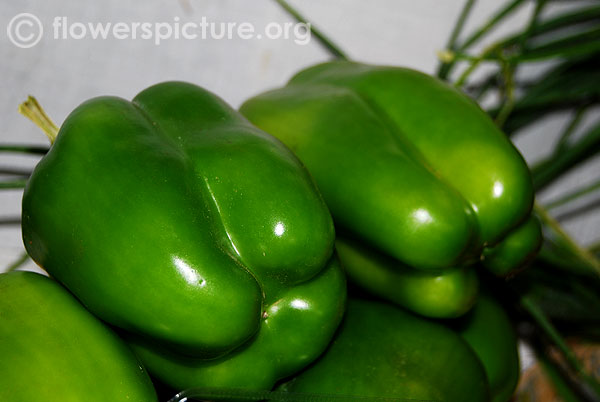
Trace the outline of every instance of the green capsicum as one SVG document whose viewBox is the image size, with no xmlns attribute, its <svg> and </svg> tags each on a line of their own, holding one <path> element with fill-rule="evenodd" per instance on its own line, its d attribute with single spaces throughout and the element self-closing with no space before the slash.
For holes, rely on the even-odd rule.
<svg viewBox="0 0 600 402">
<path fill-rule="evenodd" d="M 251 125 L 246 119 L 214 95 L 189 83 L 169 82 L 147 88 L 130 101 L 114 97 L 99 97 L 81 104 L 64 121 L 48 154 L 38 163 L 25 188 L 22 205 L 22 236 L 29 255 L 103 320 L 123 330 L 144 356 L 167 353 L 173 361 L 191 358 L 201 366 L 183 383 L 176 381 L 149 360 L 150 371 L 171 385 L 183 388 L 211 384 L 213 377 L 222 379 L 222 386 L 266 387 L 306 365 L 324 350 L 343 314 L 346 281 L 333 254 L 334 230 L 329 211 L 308 172 L 281 142 Z M 250 372 L 257 363 L 269 368 L 261 382 L 242 383 L 242 373 Z M 38 121 L 43 114 L 32 110 Z"/>
<path fill-rule="evenodd" d="M 484 368 L 473 351 L 459 335 L 442 324 L 419 317 L 389 304 L 350 298 L 346 316 L 329 348 L 314 364 L 280 386 L 281 391 L 337 396 L 341 401 L 345 397 L 355 397 L 359 400 L 421 400 L 474 402 L 489 400 L 489 389 Z M 315 395 L 315 400 L 321 400 Z"/>
<path fill-rule="evenodd" d="M 491 402 L 505 402 L 509 401 L 517 385 L 519 377 L 519 363 L 517 337 L 516 333 L 508 316 L 498 301 L 484 291 L 471 311 L 451 325 L 471 347 L 483 364 L 490 387 Z"/>
<path fill-rule="evenodd" d="M 28 272 L 13 272 L 0 275 L 0 357 L 0 401 L 48 401 L 75 402 L 82 401 L 99 402 L 112 401 L 145 402 L 158 401 L 150 378 L 133 353 L 119 337 L 81 305 L 67 290 L 51 279 L 36 273 Z"/>
<path fill-rule="evenodd" d="M 542 239 L 541 224 L 536 216 L 531 215 L 527 220 L 510 232 L 502 242 L 495 247 L 484 249 L 482 256 L 482 263 L 489 271 L 498 276 L 505 276 L 514 275 L 518 269 L 526 266 L 536 255 L 542 245 Z"/>
<path fill-rule="evenodd" d="M 433 315 L 445 317 L 466 311 L 475 300 L 477 281 L 469 271 L 459 268 L 478 262 L 486 254 L 493 260 L 491 249 L 501 248 L 504 241 L 530 217 L 533 200 L 532 180 L 526 164 L 514 146 L 475 103 L 448 85 L 425 74 L 404 68 L 371 66 L 347 61 L 336 61 L 315 66 L 300 72 L 285 87 L 259 95 L 245 102 L 240 109 L 254 124 L 279 138 L 295 152 L 313 174 L 336 222 L 339 237 L 363 244 L 396 260 L 373 275 L 352 262 L 355 253 L 340 251 L 340 257 L 351 278 L 388 298 L 396 283 L 396 299 L 414 299 L 397 280 L 378 291 L 384 269 L 389 280 L 409 277 L 406 266 L 412 267 L 423 289 L 435 286 L 441 275 L 451 275 L 454 285 L 447 288 L 454 292 L 458 287 L 466 285 L 465 294 L 451 301 L 454 307 Z M 537 249 L 539 242 L 528 240 L 520 243 L 519 255 L 532 255 Z M 512 263 L 518 264 L 527 258 L 513 258 Z M 539 231 L 531 236 L 539 240 Z"/>
<path fill-rule="evenodd" d="M 356 283 L 367 290 L 416 313 L 429 317 L 449 318 L 461 316 L 469 310 L 477 299 L 479 284 L 476 271 L 470 267 L 456 267 L 434 274 L 408 266 L 355 240 L 348 238 L 339 237 L 336 241 L 336 248 L 339 254 L 343 259 L 343 266 L 348 275 Z"/>
</svg>

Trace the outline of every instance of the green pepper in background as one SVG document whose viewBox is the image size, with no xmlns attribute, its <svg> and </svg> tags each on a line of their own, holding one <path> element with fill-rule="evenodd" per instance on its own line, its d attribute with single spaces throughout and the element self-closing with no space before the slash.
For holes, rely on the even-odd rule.
<svg viewBox="0 0 600 402">
<path fill-rule="evenodd" d="M 0 273 L 0 401 L 46 401 L 77 402 L 82 401 L 143 402 L 158 401 L 152 383 L 133 353 L 121 339 L 82 306 L 68 291 L 54 281 L 39 274 L 28 272 Z"/>
<path fill-rule="evenodd" d="M 384 303 L 352 299 L 348 303 L 346 316 L 328 350 L 313 364 L 279 388 L 291 392 L 362 397 L 365 401 L 371 398 L 390 398 L 388 400 L 422 400 L 475 402 L 489 400 L 489 389 L 484 368 L 473 351 L 458 334 L 439 323 L 415 316 L 399 308 Z"/>
<path fill-rule="evenodd" d="M 526 221 L 516 228 L 499 244 L 495 247 L 485 249 L 483 255 L 482 264 L 491 272 L 498 276 L 505 276 L 514 274 L 518 268 L 526 266 L 535 256 L 542 246 L 543 239 L 541 229 L 541 225 L 538 219 L 532 214 Z"/>
<path fill-rule="evenodd" d="M 434 274 L 416 269 L 406 265 L 390 257 L 376 251 L 357 241 L 346 238 L 339 237 L 336 241 L 336 249 L 342 260 L 344 269 L 349 279 L 371 292 L 383 298 L 424 316 L 439 318 L 450 318 L 457 317 L 467 312 L 473 305 L 477 299 L 478 291 L 478 278 L 475 270 L 469 267 L 458 267 Z"/>
<path fill-rule="evenodd" d="M 517 385 L 519 377 L 519 363 L 517 339 L 516 333 L 508 316 L 499 303 L 483 291 L 474 308 L 466 315 L 451 325 L 473 349 L 484 366 L 490 387 L 492 402 L 505 402 L 509 401 Z"/>
<path fill-rule="evenodd" d="M 278 357 L 259 362 L 274 374 L 284 376 L 300 369 L 323 351 L 341 319 L 345 300 L 345 279 L 333 254 L 334 230 L 330 214 L 310 175 L 296 158 L 282 143 L 253 126 L 216 96 L 192 84 L 172 82 L 151 86 L 129 101 L 114 97 L 92 98 L 74 110 L 64 122 L 51 149 L 34 170 L 25 190 L 22 207 L 22 228 L 25 247 L 32 258 L 71 291 L 97 316 L 131 334 L 132 342 L 146 345 L 142 358 L 152 353 L 168 353 L 173 360 L 188 358 L 210 362 L 213 371 L 235 371 L 222 386 L 241 386 L 239 372 L 251 372 L 261 355 Z M 185 383 L 170 383 L 178 387 L 206 386 L 200 373 Z M 150 362 L 150 371 L 168 384 L 170 377 Z M 229 363 L 230 359 L 246 361 L 246 365 Z M 298 337 L 287 336 L 296 329 Z"/>
<path fill-rule="evenodd" d="M 488 248 L 502 249 L 504 240 L 510 241 L 513 231 L 530 217 L 533 201 L 533 186 L 527 166 L 518 151 L 476 103 L 439 80 L 409 69 L 371 66 L 345 61 L 336 61 L 315 66 L 299 73 L 283 88 L 262 94 L 245 102 L 240 109 L 254 124 L 282 140 L 304 163 L 313 175 L 332 213 L 342 242 L 353 239 L 398 261 L 374 271 L 361 272 L 359 284 L 384 297 L 422 314 L 438 317 L 453 317 L 468 310 L 475 298 L 477 282 L 472 273 L 459 267 L 471 265 L 480 260 Z M 422 290 L 450 269 L 454 285 L 447 288 L 450 293 L 434 296 L 451 306 L 416 306 L 423 294 L 402 284 L 414 272 Z M 363 251 L 346 247 L 339 254 L 351 277 L 361 269 L 353 259 Z M 538 250 L 539 229 L 537 233 L 528 232 L 535 240 L 520 241 L 520 253 L 530 255 Z M 523 259 L 514 258 L 510 262 L 518 265 Z M 464 290 L 463 296 L 455 292 L 461 285 Z M 383 284 L 383 275 L 392 282 Z M 510 265 L 503 272 L 518 268 Z M 415 268 L 407 272 L 406 265 Z"/>
</svg>

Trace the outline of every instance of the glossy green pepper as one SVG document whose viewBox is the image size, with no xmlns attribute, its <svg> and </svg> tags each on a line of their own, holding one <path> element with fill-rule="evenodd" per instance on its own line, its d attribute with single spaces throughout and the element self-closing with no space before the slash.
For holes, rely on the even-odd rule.
<svg viewBox="0 0 600 402">
<path fill-rule="evenodd" d="M 535 256 L 541 247 L 543 241 L 540 222 L 533 214 L 532 216 L 516 228 L 499 244 L 495 247 L 485 249 L 482 258 L 482 264 L 491 272 L 498 276 L 505 276 L 515 274 L 517 268 L 525 267 Z"/>
<path fill-rule="evenodd" d="M 336 222 L 340 238 L 353 238 L 397 260 L 391 267 L 390 280 L 395 267 L 409 266 L 430 273 L 429 282 L 436 282 L 445 269 L 453 270 L 456 283 L 471 284 L 465 291 L 469 296 L 476 291 L 476 281 L 471 273 L 455 268 L 479 261 L 487 248 L 498 247 L 520 225 L 529 218 L 533 201 L 533 187 L 528 169 L 521 155 L 478 105 L 446 84 L 429 76 L 409 69 L 371 66 L 345 61 L 338 61 L 314 66 L 297 74 L 286 87 L 251 98 L 240 109 L 256 125 L 279 138 L 295 152 L 313 174 Z M 453 302 L 452 311 L 467 311 L 474 298 L 463 297 Z M 365 271 L 361 284 L 373 290 L 378 280 Z M 353 257 L 341 251 L 340 257 L 345 267 Z M 376 292 L 389 298 L 391 282 L 386 289 Z M 419 282 L 424 283 L 427 274 L 419 274 Z M 527 243 L 535 251 L 535 240 Z M 403 294 L 396 297 L 405 299 L 413 296 Z"/>
<path fill-rule="evenodd" d="M 150 372 L 178 390 L 194 387 L 231 387 L 264 390 L 271 389 L 278 380 L 292 375 L 312 361 L 324 351 L 337 327 L 344 310 L 345 302 L 345 282 L 343 273 L 335 259 L 331 265 L 312 281 L 292 288 L 265 309 L 261 330 L 246 348 L 218 359 L 204 360 L 179 355 L 144 341 L 140 338 L 132 340 L 131 344 Z"/>
<path fill-rule="evenodd" d="M 457 267 L 435 274 L 416 269 L 406 265 L 395 259 L 378 252 L 357 241 L 346 238 L 339 237 L 336 241 L 336 248 L 343 261 L 344 268 L 349 278 L 369 291 L 419 314 L 429 317 L 442 318 L 452 318 L 457 317 L 467 312 L 477 300 L 478 290 L 478 278 L 475 270 L 470 267 Z"/>
<path fill-rule="evenodd" d="M 51 149 L 34 170 L 25 190 L 22 207 L 23 242 L 33 259 L 68 288 L 97 316 L 161 350 L 168 350 L 175 355 L 224 361 L 258 347 L 253 343 L 299 309 L 306 318 L 297 324 L 311 337 L 293 340 L 271 334 L 261 347 L 281 349 L 279 360 L 264 361 L 286 376 L 320 354 L 312 344 L 326 346 L 343 314 L 345 282 L 333 257 L 334 230 L 331 217 L 311 177 L 296 158 L 281 142 L 261 131 L 211 93 L 188 83 L 172 82 L 151 86 L 130 101 L 114 97 L 95 98 L 82 104 L 71 113 L 62 126 Z M 304 302 L 303 291 L 324 293 L 322 298 Z M 268 316 L 275 305 L 281 310 L 277 316 Z"/>
<path fill-rule="evenodd" d="M 519 363 L 517 339 L 516 333 L 508 316 L 500 304 L 489 295 L 482 293 L 473 309 L 466 315 L 458 320 L 453 326 L 475 352 L 484 366 L 490 387 L 491 397 L 491 402 L 505 402 L 509 401 L 517 385 L 519 377 Z"/>
<path fill-rule="evenodd" d="M 96 401 L 148 402 L 157 400 L 153 385 L 144 369 L 140 365 L 134 354 L 120 338 L 82 306 L 68 291 L 54 281 L 37 273 L 25 272 L 13 272 L 0 275 L 0 401 L 59 401 L 63 402 Z"/>
<path fill-rule="evenodd" d="M 387 400 L 403 400 L 468 401 L 489 401 L 489 389 L 483 366 L 471 349 L 458 334 L 441 324 L 418 317 L 389 304 L 351 299 L 348 305 L 346 317 L 328 350 L 315 363 L 281 386 L 282 390 L 297 393 L 352 396 L 366 400 L 381 398 Z"/>
</svg>

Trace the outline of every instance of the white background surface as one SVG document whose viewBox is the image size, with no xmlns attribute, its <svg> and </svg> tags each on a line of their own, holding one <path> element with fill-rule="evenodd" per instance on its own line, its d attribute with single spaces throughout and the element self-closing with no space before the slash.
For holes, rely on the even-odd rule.
<svg viewBox="0 0 600 402">
<path fill-rule="evenodd" d="M 101 95 L 115 95 L 130 99 L 145 87 L 164 80 L 183 80 L 196 83 L 216 93 L 236 108 L 245 99 L 267 89 L 283 85 L 292 74 L 302 68 L 329 58 L 314 38 L 307 46 L 299 45 L 290 40 L 253 39 L 213 40 L 167 40 L 157 46 L 150 40 L 85 39 L 53 40 L 52 23 L 56 16 L 66 16 L 70 22 L 169 22 L 178 16 L 182 22 L 199 21 L 203 16 L 214 22 L 251 22 L 258 31 L 271 22 L 293 21 L 273 0 L 182 0 L 178 1 L 76 0 L 3 0 L 0 4 L 0 116 L 2 123 L 1 142 L 45 144 L 45 138 L 39 129 L 17 113 L 17 107 L 30 93 L 36 96 L 56 123 L 60 124 L 72 109 L 88 98 Z M 463 4 L 463 0 L 372 0 L 290 0 L 309 20 L 322 29 L 354 59 L 372 63 L 402 65 L 433 73 L 437 67 L 436 52 L 443 48 Z M 533 161 L 549 151 L 567 116 L 557 116 L 530 130 L 531 134 L 517 136 L 516 142 L 528 161 Z M 5 30 L 11 18 L 21 12 L 34 13 L 42 22 L 46 33 L 40 43 L 29 49 L 20 49 L 9 42 Z M 600 164 L 596 159 L 542 194 L 542 201 L 554 198 L 558 193 L 597 180 Z M 0 226 L 0 271 L 17 257 L 22 249 L 19 227 Z M 590 243 L 599 238 L 600 216 L 593 213 L 565 222 L 565 227 L 580 241 Z M 480 25 L 502 2 L 495 0 L 483 0 L 478 2 L 466 26 L 465 33 Z M 1 191 L 0 196 L 0 217 L 19 216 L 21 191 Z M 516 16 L 494 33 L 491 39 L 505 35 L 526 22 L 532 9 L 532 3 L 526 5 Z M 2 167 L 13 163 L 32 167 L 36 158 L 0 154 Z M 539 73 L 539 66 L 533 66 L 524 72 L 531 75 Z M 550 11 L 569 6 L 565 2 L 557 2 Z M 599 117 L 597 113 L 586 121 L 586 127 Z"/>
</svg>

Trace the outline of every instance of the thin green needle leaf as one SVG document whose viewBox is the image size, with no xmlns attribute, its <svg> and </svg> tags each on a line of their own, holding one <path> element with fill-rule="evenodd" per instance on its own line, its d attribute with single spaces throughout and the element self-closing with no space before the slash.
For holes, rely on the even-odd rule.
<svg viewBox="0 0 600 402">
<path fill-rule="evenodd" d="M 558 141 L 555 147 L 554 153 L 561 152 L 567 148 L 568 141 L 572 134 L 578 127 L 588 107 L 585 106 L 578 109 L 568 125 L 560 136 Z"/>
<path fill-rule="evenodd" d="M 28 180 L 24 179 L 18 179 L 20 180 L 8 181 L 0 182 L 0 189 L 21 189 L 25 187 Z"/>
<path fill-rule="evenodd" d="M 548 320 L 558 322 L 567 327 L 573 327 L 579 324 L 580 328 L 596 326 L 600 319 L 600 310 L 595 306 L 600 306 L 600 300 L 596 294 L 597 284 L 593 287 L 582 284 L 582 279 L 574 276 L 571 272 L 553 270 L 551 266 L 536 263 L 537 275 L 532 275 L 525 273 L 521 273 L 525 278 L 518 277 L 520 282 L 516 287 L 522 287 L 519 292 L 527 295 L 545 315 Z"/>
<path fill-rule="evenodd" d="M 21 169 L 9 166 L 3 167 L 0 166 L 0 174 L 8 175 L 21 176 L 28 177 L 32 174 L 31 170 L 27 169 Z"/>
<path fill-rule="evenodd" d="M 453 29 L 447 45 L 447 49 L 454 49 L 458 38 L 471 11 L 475 3 L 475 0 L 467 0 Z"/>
<path fill-rule="evenodd" d="M 597 54 L 586 58 L 563 62 L 542 75 L 536 82 L 525 89 L 525 93 L 517 101 L 512 113 L 505 126 L 505 130 L 509 135 L 549 114 L 560 110 L 585 108 L 600 101 L 600 71 L 597 67 L 600 58 Z M 498 112 L 490 109 L 489 114 L 494 115 Z"/>
<path fill-rule="evenodd" d="M 495 122 L 498 127 L 502 128 L 505 122 L 509 115 L 512 111 L 514 107 L 514 76 L 516 67 L 509 63 L 505 63 L 503 66 L 503 72 L 504 80 L 505 84 L 503 89 L 504 95 L 503 105 L 502 105 L 498 114 L 495 119 Z"/>
<path fill-rule="evenodd" d="M 521 53 L 513 58 L 514 61 L 525 62 L 538 61 L 556 57 L 572 57 L 598 53 L 596 52 L 600 51 L 600 29 L 596 28 L 583 32 L 579 32 L 564 38 L 558 39 L 551 42 L 536 46 L 530 46 L 526 52 Z"/>
<path fill-rule="evenodd" d="M 587 250 L 579 246 L 553 217 L 549 214 L 545 208 L 536 203 L 534 206 L 534 210 L 544 225 L 552 230 L 560 239 L 562 244 L 573 256 L 578 258 L 590 268 L 590 270 L 600 276 L 600 261 L 592 254 Z"/>
<path fill-rule="evenodd" d="M 529 38 L 537 38 L 546 34 L 555 34 L 555 32 L 565 28 L 570 28 L 589 25 L 591 27 L 600 20 L 600 7 L 596 6 L 578 10 L 569 14 L 563 14 L 551 19 L 539 22 L 529 33 Z M 524 33 L 520 33 L 508 37 L 502 40 L 501 43 L 502 47 L 507 47 L 521 42 Z"/>
<path fill-rule="evenodd" d="M 502 71 L 504 78 L 505 87 L 503 88 L 504 96 L 503 103 L 496 117 L 496 122 L 499 127 L 502 127 L 505 121 L 512 110 L 514 105 L 514 76 L 517 66 L 516 64 L 506 60 L 501 51 L 501 46 L 494 44 L 485 50 L 480 57 L 475 59 L 467 69 L 456 82 L 455 85 L 458 89 L 465 83 L 467 79 L 483 60 L 496 56 L 500 61 L 502 65 Z M 520 47 L 524 48 L 526 39 L 533 30 L 537 24 L 538 18 L 546 3 L 546 0 L 538 0 L 536 7 L 530 18 L 528 25 L 521 37 Z M 462 47 L 461 52 L 465 50 L 465 47 Z M 510 6 L 508 12 L 512 12 Z M 519 4 L 514 4 L 515 7 Z M 504 18 L 505 15 L 499 18 Z"/>
<path fill-rule="evenodd" d="M 500 63 L 504 63 L 504 61 L 499 53 L 496 45 L 493 45 L 485 49 L 484 49 L 480 55 L 476 57 L 470 57 L 471 64 L 465 70 L 455 82 L 454 85 L 456 88 L 460 88 L 466 84 L 467 80 L 470 76 L 482 62 L 490 60 L 499 61 Z"/>
<path fill-rule="evenodd" d="M 527 52 L 527 46 L 526 42 L 535 28 L 538 24 L 539 15 L 543 9 L 546 4 L 546 0 L 538 0 L 535 9 L 530 18 L 528 26 L 523 34 L 520 39 L 519 44 L 522 52 Z"/>
<path fill-rule="evenodd" d="M 592 193 L 600 188 L 600 180 L 597 181 L 585 187 L 569 193 L 557 199 L 546 204 L 545 209 L 550 210 L 568 203 L 588 194 Z"/>
<path fill-rule="evenodd" d="M 596 210 L 600 209 L 600 198 L 592 200 L 585 203 L 560 214 L 556 214 L 555 218 L 557 221 L 562 223 L 571 219 L 577 218 L 583 214 L 585 214 L 596 211 Z"/>
<path fill-rule="evenodd" d="M 520 5 L 525 2 L 522 0 L 513 0 L 513 1 L 500 10 L 487 22 L 479 29 L 473 33 L 470 37 L 467 38 L 459 48 L 461 50 L 465 50 L 474 44 L 478 41 L 485 35 L 493 29 L 497 24 L 516 11 Z"/>
<path fill-rule="evenodd" d="M 591 277 L 590 272 L 589 265 L 580 261 L 580 260 L 573 257 L 572 253 L 568 250 L 566 257 L 559 246 L 552 246 L 557 249 L 550 249 L 543 246 L 539 253 L 536 261 L 539 263 L 542 262 L 546 263 L 552 266 L 555 270 L 559 270 L 563 274 L 571 275 L 575 273 Z M 595 272 L 591 274 L 595 276 Z"/>
<path fill-rule="evenodd" d="M 589 103 L 600 100 L 600 72 L 597 67 L 600 62 L 600 55 L 596 54 L 586 58 L 563 62 L 539 78 L 536 84 L 530 88 L 519 102 L 520 107 L 532 107 L 538 105 L 546 107 L 549 102 L 557 103 L 561 101 L 585 101 L 585 103 Z"/>
<path fill-rule="evenodd" d="M 0 218 L 0 226 L 7 226 L 20 225 L 21 223 L 21 218 L 17 216 L 18 217 L 8 217 Z"/>
<path fill-rule="evenodd" d="M 556 329 L 546 317 L 543 311 L 537 307 L 537 306 L 528 296 L 521 296 L 520 303 L 524 310 L 528 312 L 542 331 L 546 334 L 561 352 L 571 367 L 578 373 L 583 373 L 583 366 L 569 347 Z"/>
<path fill-rule="evenodd" d="M 512 113 L 505 126 L 505 130 L 510 133 L 523 126 L 537 120 L 546 114 L 561 109 L 581 106 L 595 101 L 598 96 L 595 83 L 600 82 L 597 55 L 598 40 L 594 40 L 594 28 L 581 36 L 581 32 L 559 40 L 548 41 L 543 45 L 538 45 L 529 51 L 529 40 L 533 37 L 537 37 L 555 35 L 557 30 L 565 28 L 571 29 L 574 25 L 580 29 L 588 25 L 597 28 L 593 23 L 600 20 L 600 7 L 590 7 L 545 21 L 537 21 L 542 3 L 538 3 L 538 6 L 527 29 L 523 32 L 503 40 L 496 44 L 498 51 L 516 46 L 526 48 L 511 60 L 519 62 L 529 58 L 533 59 L 551 57 L 551 53 L 558 53 L 565 56 L 586 54 L 591 52 L 591 56 L 583 60 L 569 61 L 562 63 L 539 80 L 538 84 L 528 89 L 524 97 L 516 103 Z M 532 111 L 522 109 L 532 107 L 538 105 L 539 109 Z M 498 115 L 498 110 L 491 111 L 491 115 Z M 583 78 L 581 68 L 588 78 Z"/>
<path fill-rule="evenodd" d="M 336 58 L 344 60 L 348 60 L 348 58 L 344 52 L 318 28 L 311 24 L 310 25 L 310 29 L 312 33 L 325 48 Z M 308 24 L 308 20 L 304 17 L 294 8 L 285 0 L 275 0 L 282 8 L 296 20 L 299 22 Z"/>
<path fill-rule="evenodd" d="M 566 375 L 557 367 L 555 362 L 549 357 L 546 351 L 542 349 L 543 350 L 536 350 L 536 357 L 540 364 L 543 370 L 543 373 L 550 379 L 552 386 L 563 402 L 581 402 L 582 397 L 571 388 L 574 386 L 565 380 Z"/>
<path fill-rule="evenodd" d="M 497 78 L 494 77 L 493 79 L 487 80 L 471 95 L 479 104 L 487 93 L 497 85 Z"/>
<path fill-rule="evenodd" d="M 495 15 L 482 27 L 471 36 L 461 45 L 451 50 L 457 53 L 462 53 L 473 44 L 476 42 L 488 32 L 495 27 L 495 25 L 514 12 L 521 3 L 523 3 L 523 0 L 515 0 L 503 8 Z M 466 78 L 477 66 L 481 61 L 486 59 L 489 55 L 499 48 L 495 43 L 482 52 L 482 54 L 476 63 L 472 64 L 458 81 L 461 84 L 455 84 L 456 87 L 460 87 L 466 80 Z M 460 59 L 455 53 L 453 59 L 449 61 L 442 68 L 441 66 L 437 76 L 443 79 L 447 78 L 456 63 Z"/>
<path fill-rule="evenodd" d="M 27 253 L 28 252 L 23 252 L 19 257 L 17 260 L 12 263 L 6 268 L 5 272 L 10 272 L 15 270 L 19 268 L 25 264 L 28 261 L 29 257 Z"/>
<path fill-rule="evenodd" d="M 0 152 L 12 152 L 19 153 L 36 154 L 43 155 L 47 153 L 49 149 L 48 147 L 40 146 L 21 145 L 13 144 L 0 144 Z"/>
<path fill-rule="evenodd" d="M 575 166 L 596 155 L 600 150 L 600 123 L 587 132 L 580 140 L 566 149 L 543 160 L 531 168 L 535 189 L 540 190 L 565 173 Z"/>
<path fill-rule="evenodd" d="M 456 46 L 456 42 L 461 32 L 468 17 L 475 2 L 475 0 L 467 0 L 452 31 L 451 35 L 446 46 L 446 52 L 450 52 L 450 54 L 455 50 Z M 442 79 L 446 79 L 451 65 L 453 60 L 447 61 L 442 60 L 438 68 L 437 76 Z"/>
<path fill-rule="evenodd" d="M 502 70 L 504 78 L 504 86 L 502 92 L 504 93 L 503 102 L 495 119 L 496 124 L 501 128 L 503 127 L 508 117 L 513 111 L 515 103 L 515 97 L 514 93 L 515 89 L 514 78 L 518 66 L 511 62 L 502 63 Z M 521 51 L 525 51 L 525 40 L 536 25 L 538 20 L 539 15 L 546 3 L 546 0 L 538 0 L 535 9 L 530 18 L 530 20 L 520 43 Z"/>
<path fill-rule="evenodd" d="M 499 80 L 498 74 L 494 73 L 489 75 L 484 79 L 476 83 L 466 84 L 468 85 L 463 86 L 463 90 L 468 94 L 475 100 L 479 101 L 486 95 L 488 91 L 497 87 L 500 85 Z"/>
</svg>

